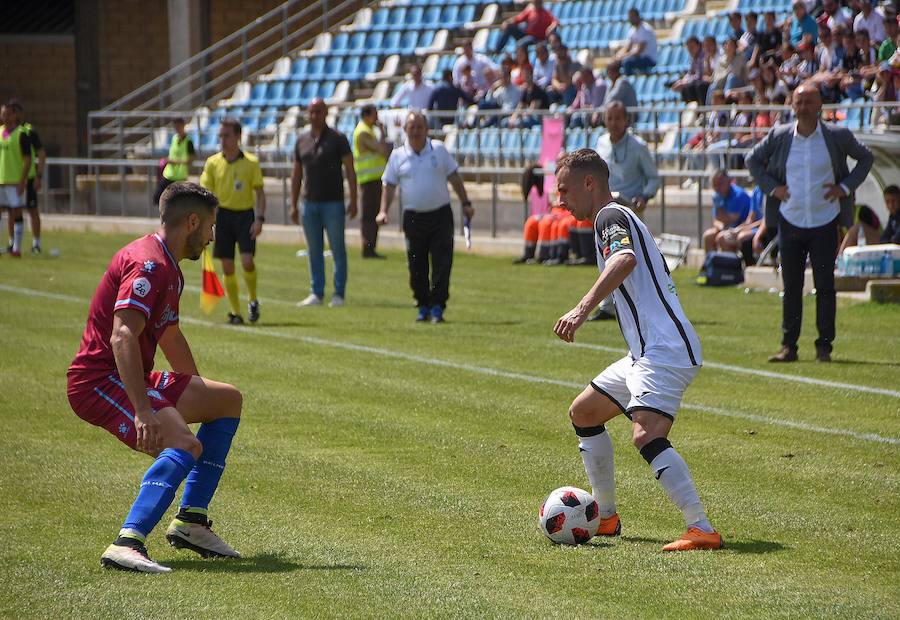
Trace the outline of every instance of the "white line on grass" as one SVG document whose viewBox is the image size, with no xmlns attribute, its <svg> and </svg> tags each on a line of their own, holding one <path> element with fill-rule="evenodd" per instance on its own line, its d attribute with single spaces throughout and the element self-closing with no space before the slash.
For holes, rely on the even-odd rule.
<svg viewBox="0 0 900 620">
<path fill-rule="evenodd" d="M 212 328 L 255 335 L 262 335 L 284 340 L 291 340 L 314 345 L 366 353 L 434 366 L 448 368 L 519 381 L 577 389 L 582 389 L 585 384 L 455 362 L 369 346 L 286 333 L 259 327 L 231 326 L 190 317 L 181 317 L 180 320 L 186 323 Z M 732 411 L 696 403 L 684 402 L 683 408 L 720 416 L 747 420 L 794 429 L 848 437 L 860 440 L 895 445 L 900 445 L 900 439 L 878 435 L 873 433 L 860 433 L 843 429 L 825 427 L 738 411 Z M 86 303 L 84 299 L 68 295 L 15 287 L 0 284 L 0 290 L 27 296 L 38 297 L 81 303 Z"/>
<path fill-rule="evenodd" d="M 838 389 L 842 389 L 891 397 L 900 398 L 900 392 L 883 388 L 872 387 L 787 374 L 782 374 L 770 371 L 747 368 L 704 360 L 702 366 L 719 370 L 780 380 Z M 577 347 L 625 355 L 626 351 L 620 348 L 586 343 L 571 343 Z M 567 344 L 557 340 L 558 344 Z"/>
<path fill-rule="evenodd" d="M 900 398 L 900 391 L 814 378 L 799 375 L 783 374 L 775 372 L 726 364 L 704 360 L 703 367 L 740 374 L 755 376 L 802 384 L 874 394 L 896 398 Z M 570 343 L 576 347 L 596 350 L 623 355 L 627 354 L 625 349 L 589 343 Z M 261 302 L 290 306 L 296 306 L 295 302 L 272 298 L 260 298 Z M 187 285 L 185 289 L 194 292 L 200 292 L 200 286 Z M 568 344 L 554 338 L 553 343 L 561 345 Z"/>
</svg>

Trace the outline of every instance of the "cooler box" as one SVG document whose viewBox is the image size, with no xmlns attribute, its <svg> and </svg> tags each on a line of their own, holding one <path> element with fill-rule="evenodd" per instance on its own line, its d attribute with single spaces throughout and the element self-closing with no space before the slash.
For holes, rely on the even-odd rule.
<svg viewBox="0 0 900 620">
<path fill-rule="evenodd" d="M 900 244 L 879 244 L 875 245 L 858 246 L 847 248 L 839 259 L 837 272 L 839 276 L 872 277 L 893 277 L 900 274 Z"/>
</svg>

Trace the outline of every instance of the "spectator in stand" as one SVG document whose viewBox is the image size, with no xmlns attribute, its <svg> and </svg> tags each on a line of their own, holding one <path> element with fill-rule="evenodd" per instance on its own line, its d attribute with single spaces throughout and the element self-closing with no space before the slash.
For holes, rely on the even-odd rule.
<svg viewBox="0 0 900 620">
<path fill-rule="evenodd" d="M 533 67 L 529 59 L 528 49 L 525 47 L 519 47 L 516 49 L 515 64 L 511 72 L 511 80 L 514 85 L 521 87 L 525 83 L 524 72 L 526 69 L 531 71 L 533 76 Z"/>
<path fill-rule="evenodd" d="M 860 245 L 873 245 L 879 243 L 882 233 L 880 220 L 873 210 L 868 205 L 860 205 L 856 214 L 856 222 L 849 228 L 842 241 L 838 252 L 838 256 L 842 255 L 848 247 L 854 247 Z M 864 242 L 860 244 L 860 235 L 863 236 Z"/>
<path fill-rule="evenodd" d="M 782 75 L 789 87 L 793 89 L 801 83 L 809 79 L 819 71 L 819 65 L 813 45 L 807 41 L 803 41 L 797 47 L 797 51 L 794 57 L 782 65 Z"/>
<path fill-rule="evenodd" d="M 756 57 L 751 59 L 751 65 L 758 65 L 765 61 L 769 60 L 778 53 L 782 43 L 782 33 L 776 23 L 776 14 L 772 11 L 768 11 L 764 13 L 764 29 L 757 38 L 757 50 Z"/>
<path fill-rule="evenodd" d="M 702 41 L 703 61 L 703 71 L 704 81 L 711 82 L 712 76 L 715 66 L 715 62 L 719 55 L 719 47 L 716 38 L 710 35 L 706 35 Z"/>
<path fill-rule="evenodd" d="M 556 30 L 558 22 L 554 16 L 544 8 L 542 0 L 533 0 L 525 9 L 512 18 L 506 20 L 502 23 L 503 33 L 498 42 L 495 53 L 502 52 L 511 37 L 517 40 L 520 47 L 527 47 L 533 43 L 546 40 L 548 36 Z"/>
<path fill-rule="evenodd" d="M 629 80 L 621 75 L 621 65 L 619 61 L 612 61 L 607 67 L 607 77 L 609 81 L 609 86 L 603 104 L 604 107 L 615 101 L 621 102 L 627 108 L 632 108 L 637 106 L 638 102 L 635 90 Z M 632 112 L 629 115 L 629 124 L 633 124 L 636 119 L 636 114 Z"/>
<path fill-rule="evenodd" d="M 710 90 L 729 90 L 742 87 L 747 84 L 748 70 L 745 56 L 737 52 L 738 41 L 734 37 L 727 39 L 716 62 L 710 86 Z"/>
<path fill-rule="evenodd" d="M 792 6 L 793 16 L 790 21 L 790 41 L 792 45 L 796 46 L 806 37 L 814 46 L 817 42 L 818 30 L 818 26 L 815 20 L 808 12 L 806 4 L 803 0 L 795 0 Z"/>
<path fill-rule="evenodd" d="M 451 69 L 445 69 L 442 74 L 442 78 L 432 92 L 425 110 L 430 113 L 435 112 L 429 118 L 432 128 L 438 128 L 442 125 L 452 123 L 460 101 L 468 105 L 475 104 L 474 100 L 453 83 Z"/>
<path fill-rule="evenodd" d="M 816 58 L 819 64 L 821 71 L 829 72 L 838 67 L 843 54 L 843 48 L 838 46 L 833 37 L 831 29 L 825 24 L 820 23 L 818 41 L 815 51 Z"/>
<path fill-rule="evenodd" d="M 639 11 L 634 7 L 628 10 L 628 20 L 631 25 L 626 44 L 616 53 L 614 59 L 621 61 L 622 70 L 625 75 L 630 75 L 653 68 L 657 62 L 658 49 L 656 36 L 653 28 L 641 19 Z"/>
<path fill-rule="evenodd" d="M 900 33 L 900 27 L 897 16 L 893 13 L 887 12 L 884 19 L 884 27 L 886 35 L 879 48 L 877 58 L 879 62 L 889 62 L 897 49 L 897 45 L 898 33 Z"/>
<path fill-rule="evenodd" d="M 397 93 L 391 100 L 390 104 L 392 108 L 404 107 L 402 103 L 406 102 L 406 108 L 414 110 L 423 110 L 427 108 L 433 87 L 422 80 L 421 68 L 417 65 L 412 65 L 409 70 L 410 79 L 405 82 Z"/>
<path fill-rule="evenodd" d="M 898 93 L 895 84 L 896 81 L 893 76 L 895 71 L 888 62 L 881 63 L 875 80 L 873 83 L 870 94 L 870 99 L 875 102 L 894 102 L 898 101 Z M 877 108 L 873 111 L 872 124 L 890 124 L 890 120 L 891 108 Z"/>
<path fill-rule="evenodd" d="M 838 0 L 823 0 L 822 5 L 823 11 L 819 16 L 817 21 L 820 25 L 824 25 L 833 31 L 838 25 L 850 29 L 851 29 L 853 24 L 853 14 L 845 8 L 841 6 Z"/>
<path fill-rule="evenodd" d="M 511 112 L 517 108 L 522 98 L 522 90 L 510 82 L 509 72 L 501 70 L 500 77 L 491 90 L 478 105 L 479 109 L 486 110 L 491 109 L 502 110 Z M 481 127 L 489 127 L 498 125 L 499 116 L 489 116 L 481 118 Z"/>
<path fill-rule="evenodd" d="M 570 57 L 568 49 L 565 45 L 561 45 L 558 51 L 552 79 L 550 91 L 548 93 L 552 102 L 557 103 L 561 103 L 566 106 L 572 103 L 575 97 L 576 91 L 573 81 L 574 74 L 581 68 L 579 64 Z"/>
<path fill-rule="evenodd" d="M 743 21 L 743 17 L 741 13 L 736 11 L 729 14 L 728 17 L 729 24 L 732 30 L 729 36 L 739 40 L 745 32 L 742 26 Z"/>
<path fill-rule="evenodd" d="M 586 124 L 593 128 L 599 126 L 601 121 L 599 109 L 603 106 L 606 97 L 607 87 L 604 81 L 597 81 L 592 70 L 588 68 L 584 68 L 576 74 L 574 82 L 580 85 L 574 100 L 567 110 L 571 113 L 578 110 L 594 108 L 598 109 L 587 118 L 582 114 L 574 114 L 571 118 L 570 127 L 582 127 Z"/>
<path fill-rule="evenodd" d="M 465 63 L 462 67 L 460 79 L 455 83 L 458 88 L 473 100 L 480 100 L 484 94 L 477 89 L 475 80 L 472 74 L 471 66 Z"/>
<path fill-rule="evenodd" d="M 854 32 L 866 31 L 870 39 L 880 45 L 886 36 L 884 25 L 884 16 L 878 12 L 873 10 L 872 0 L 857 0 L 860 11 L 855 17 L 853 23 L 853 28 Z"/>
<path fill-rule="evenodd" d="M 463 54 L 455 61 L 453 69 L 453 81 L 458 84 L 462 78 L 463 68 L 466 64 L 471 68 L 471 72 L 475 83 L 476 90 L 482 92 L 489 90 L 497 78 L 497 68 L 495 64 L 484 55 L 475 53 L 471 41 L 466 41 L 463 46 Z"/>
<path fill-rule="evenodd" d="M 879 240 L 880 243 L 893 243 L 900 244 L 900 188 L 896 185 L 890 185 L 884 189 L 884 194 L 885 204 L 889 213 L 889 218 L 885 227 Z"/>
<path fill-rule="evenodd" d="M 863 89 L 861 77 L 861 70 L 867 65 L 865 53 L 857 45 L 857 38 L 853 32 L 848 31 L 842 36 L 844 53 L 839 70 L 835 75 L 842 97 L 857 98 L 863 96 Z"/>
<path fill-rule="evenodd" d="M 710 83 L 704 79 L 705 63 L 705 56 L 699 39 L 694 36 L 690 36 L 685 43 L 690 59 L 690 66 L 686 73 L 672 84 L 672 90 L 679 93 L 685 103 L 694 102 L 701 104 L 707 102 L 707 93 Z"/>
<path fill-rule="evenodd" d="M 757 66 L 753 61 L 756 54 L 757 44 L 757 40 L 759 36 L 758 27 L 758 14 L 752 11 L 745 14 L 745 19 L 747 28 L 739 38 L 739 51 L 744 54 L 750 66 Z"/>
<path fill-rule="evenodd" d="M 533 76 L 534 82 L 546 91 L 550 87 L 555 64 L 555 60 L 550 57 L 549 51 L 545 43 L 538 43 L 535 47 L 535 57 Z"/>
<path fill-rule="evenodd" d="M 713 203 L 713 225 L 703 233 L 703 242 L 704 250 L 708 253 L 717 250 L 717 240 L 724 231 L 735 228 L 746 221 L 751 210 L 751 203 L 750 196 L 741 188 L 731 180 L 727 170 L 720 168 L 713 173 L 711 183 L 714 190 Z"/>
<path fill-rule="evenodd" d="M 872 40 L 868 31 L 861 29 L 854 32 L 856 45 L 862 54 L 863 58 L 863 66 L 869 66 L 877 64 L 877 52 L 875 48 L 872 44 Z"/>
<path fill-rule="evenodd" d="M 789 92 L 787 84 L 778 76 L 775 65 L 768 63 L 761 67 L 760 73 L 764 89 L 763 94 L 774 103 L 780 97 L 782 102 Z"/>
<path fill-rule="evenodd" d="M 834 263 L 838 247 L 838 225 L 852 225 L 853 192 L 865 181 L 874 160 L 872 153 L 858 141 L 849 129 L 827 125 L 820 120 L 822 104 L 818 87 L 803 83 L 793 94 L 793 108 L 798 122 L 775 128 L 747 155 L 746 164 L 753 177 L 767 195 L 765 211 L 766 228 L 778 231 L 784 289 L 781 351 L 770 358 L 770 362 L 792 362 L 797 360 L 797 345 L 801 329 L 804 271 L 808 257 L 811 264 L 816 294 L 816 320 L 819 336 L 816 341 L 817 361 L 830 362 L 835 330 L 836 298 L 834 284 Z M 848 156 L 857 161 L 851 172 L 847 164 Z"/>
<path fill-rule="evenodd" d="M 534 82 L 532 71 L 526 67 L 524 71 L 524 82 L 522 90 L 522 94 L 517 113 L 510 118 L 509 127 L 516 127 L 526 128 L 541 124 L 542 117 L 538 115 L 531 115 L 522 112 L 529 110 L 544 110 L 549 109 L 550 103 L 547 93 L 539 86 Z"/>
<path fill-rule="evenodd" d="M 558 56 L 558 52 L 563 45 L 563 42 L 559 33 L 555 31 L 549 35 L 546 42 L 549 50 L 549 58 L 555 62 Z"/>
</svg>

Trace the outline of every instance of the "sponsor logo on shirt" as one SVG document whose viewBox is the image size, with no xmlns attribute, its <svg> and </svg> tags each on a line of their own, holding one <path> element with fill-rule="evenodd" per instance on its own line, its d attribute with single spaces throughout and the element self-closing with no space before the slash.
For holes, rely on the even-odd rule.
<svg viewBox="0 0 900 620">
<path fill-rule="evenodd" d="M 620 225 L 616 223 L 613 223 L 603 228 L 601 232 L 601 240 L 605 242 L 609 240 L 612 237 L 619 235 L 627 236 L 628 231 Z"/>
<path fill-rule="evenodd" d="M 176 312 L 167 304 L 164 309 L 160 316 L 160 319 L 156 322 L 155 327 L 156 329 L 160 329 L 170 322 L 174 322 L 178 320 L 178 316 Z"/>
<path fill-rule="evenodd" d="M 145 277 L 141 277 L 134 280 L 132 286 L 133 293 L 139 297 L 143 298 L 149 293 L 152 287 L 149 280 Z"/>
</svg>

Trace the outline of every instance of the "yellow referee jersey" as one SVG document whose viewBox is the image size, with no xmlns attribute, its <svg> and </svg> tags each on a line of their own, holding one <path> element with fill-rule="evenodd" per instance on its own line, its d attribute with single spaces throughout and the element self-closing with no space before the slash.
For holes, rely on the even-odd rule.
<svg viewBox="0 0 900 620">
<path fill-rule="evenodd" d="M 221 207 L 235 211 L 243 211 L 253 209 L 255 202 L 255 190 L 263 187 L 263 179 L 258 159 L 253 155 L 240 151 L 238 158 L 231 162 L 227 161 L 224 155 L 220 152 L 210 157 L 206 160 L 200 180 L 200 184 L 205 188 L 213 192 L 217 197 Z"/>
</svg>

